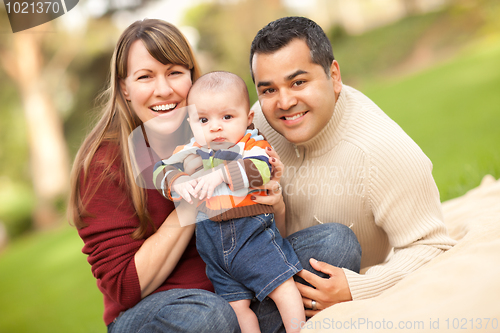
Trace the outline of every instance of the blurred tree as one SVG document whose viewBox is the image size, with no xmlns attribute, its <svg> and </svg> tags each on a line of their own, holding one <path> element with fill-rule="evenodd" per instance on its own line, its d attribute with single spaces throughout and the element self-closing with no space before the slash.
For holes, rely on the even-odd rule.
<svg viewBox="0 0 500 333">
<path fill-rule="evenodd" d="M 248 85 L 251 102 L 257 101 L 255 90 L 249 70 L 249 55 L 251 42 L 258 31 L 268 23 L 278 18 L 288 15 L 280 0 L 243 0 L 230 2 L 220 0 L 207 3 L 203 3 L 193 8 L 186 14 L 185 23 L 197 29 L 200 35 L 199 42 L 197 46 L 199 61 L 203 71 L 224 70 L 232 72 L 242 77 Z"/>
<path fill-rule="evenodd" d="M 48 25 L 34 27 L 28 32 L 23 32 L 11 35 L 9 47 L 3 50 L 0 55 L 4 69 L 16 85 L 20 96 L 27 126 L 28 138 L 30 150 L 30 162 L 33 185 L 38 201 L 34 216 L 35 225 L 40 228 L 52 225 L 58 221 L 54 202 L 65 194 L 68 182 L 69 164 L 60 118 L 44 83 L 44 66 L 43 55 L 41 47 L 45 34 L 39 32 L 45 32 Z"/>
<path fill-rule="evenodd" d="M 402 0 L 402 3 L 405 9 L 406 13 L 407 16 L 419 14 L 420 13 L 419 6 L 419 0 Z"/>
</svg>

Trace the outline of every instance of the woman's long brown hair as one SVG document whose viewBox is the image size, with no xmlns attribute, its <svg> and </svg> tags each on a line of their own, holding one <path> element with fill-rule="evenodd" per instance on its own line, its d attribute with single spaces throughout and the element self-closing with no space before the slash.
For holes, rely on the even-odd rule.
<svg viewBox="0 0 500 333">
<path fill-rule="evenodd" d="M 141 40 L 153 58 L 164 64 L 176 64 L 185 66 L 191 70 L 191 78 L 193 83 L 201 74 L 190 45 L 180 31 L 174 26 L 164 21 L 153 19 L 146 19 L 132 24 L 121 35 L 115 48 L 111 62 L 109 85 L 100 97 L 105 102 L 102 108 L 102 113 L 96 125 L 85 139 L 76 156 L 71 173 L 71 186 L 68 207 L 68 217 L 78 229 L 86 227 L 82 217 L 89 216 L 85 206 L 106 177 L 113 174 L 111 167 L 120 154 L 121 164 L 119 172 L 123 175 L 126 188 L 135 211 L 140 222 L 138 228 L 133 232 L 132 237 L 138 239 L 145 237 L 149 226 L 153 227 L 150 215 L 147 209 L 147 193 L 145 189 L 138 186 L 135 181 L 129 154 L 128 137 L 135 128 L 142 125 L 142 121 L 138 118 L 127 102 L 120 87 L 120 81 L 127 77 L 128 56 L 130 47 L 135 40 Z M 86 182 L 89 169 L 97 150 L 103 142 L 112 142 L 118 146 L 119 150 L 112 150 L 112 154 L 107 156 L 103 171 L 92 186 L 93 190 L 82 192 L 83 186 Z"/>
</svg>

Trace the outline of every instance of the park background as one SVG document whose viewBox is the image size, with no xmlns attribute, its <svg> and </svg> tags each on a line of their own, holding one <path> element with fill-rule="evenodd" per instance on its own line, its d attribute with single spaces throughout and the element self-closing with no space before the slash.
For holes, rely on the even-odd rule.
<svg viewBox="0 0 500 333">
<path fill-rule="evenodd" d="M 249 46 L 256 32 L 271 20 L 288 15 L 306 16 L 318 22 L 332 41 L 335 58 L 339 61 L 343 82 L 360 90 L 372 99 L 412 137 L 433 162 L 433 173 L 443 201 L 462 195 L 479 184 L 485 174 L 500 178 L 500 4 L 497 0 L 209 0 L 177 1 L 173 0 L 81 0 L 77 6 L 65 15 L 35 28 L 12 34 L 5 7 L 0 6 L 0 332 L 105 332 L 102 298 L 81 249 L 83 244 L 65 216 L 70 165 L 79 146 L 95 121 L 99 108 L 96 98 L 106 85 L 112 51 L 120 33 L 132 22 L 143 17 L 164 19 L 178 25 L 192 43 L 203 72 L 214 70 L 230 70 L 244 78 L 248 85 L 252 101 L 256 101 L 256 93 L 249 74 Z"/>
</svg>

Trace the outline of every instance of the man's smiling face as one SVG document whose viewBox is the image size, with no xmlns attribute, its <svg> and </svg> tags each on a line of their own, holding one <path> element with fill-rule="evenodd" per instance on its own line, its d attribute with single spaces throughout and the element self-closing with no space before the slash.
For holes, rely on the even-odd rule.
<svg viewBox="0 0 500 333">
<path fill-rule="evenodd" d="M 289 141 L 296 144 L 303 143 L 311 139 L 323 129 L 330 119 L 333 113 L 337 96 L 340 92 L 342 85 L 337 61 L 333 61 L 327 76 L 323 67 L 312 62 L 309 48 L 303 39 L 294 39 L 284 47 L 272 53 L 267 54 L 261 53 L 255 53 L 252 60 L 252 68 L 260 104 L 265 117 L 272 127 Z"/>
</svg>

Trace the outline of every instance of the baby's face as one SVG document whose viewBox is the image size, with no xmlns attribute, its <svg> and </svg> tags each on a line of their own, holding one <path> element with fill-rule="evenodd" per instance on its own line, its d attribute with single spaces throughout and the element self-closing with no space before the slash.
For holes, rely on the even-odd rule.
<svg viewBox="0 0 500 333">
<path fill-rule="evenodd" d="M 209 148 L 216 149 L 230 146 L 237 143 L 245 134 L 246 128 L 253 122 L 253 112 L 249 111 L 245 99 L 240 96 L 242 95 L 231 90 L 220 92 L 210 92 L 198 91 L 189 96 L 189 122 L 195 138 L 198 143 L 202 145 L 208 145 Z M 194 103 L 195 108 L 191 107 Z"/>
</svg>

